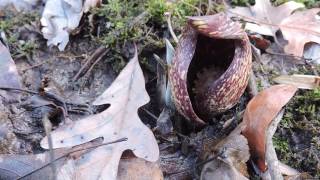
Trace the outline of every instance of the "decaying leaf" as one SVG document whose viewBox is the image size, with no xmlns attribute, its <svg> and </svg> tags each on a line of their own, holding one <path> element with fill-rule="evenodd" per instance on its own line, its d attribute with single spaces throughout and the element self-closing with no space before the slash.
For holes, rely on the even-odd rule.
<svg viewBox="0 0 320 180">
<path fill-rule="evenodd" d="M 17 88 L 21 88 L 20 79 L 20 77 L 17 71 L 16 65 L 15 64 L 11 57 L 10 53 L 6 47 L 0 42 L 0 86 L 3 87 Z M 12 92 L 8 92 L 2 91 L 0 89 L 0 96 L 2 96 L 7 100 L 18 100 L 19 98 L 19 96 L 18 96 Z"/>
<path fill-rule="evenodd" d="M 149 102 L 149 97 L 146 91 L 144 77 L 138 61 L 137 53 L 136 51 L 134 58 L 129 62 L 109 88 L 99 97 L 94 102 L 95 105 L 110 104 L 110 107 L 101 113 L 87 117 L 78 121 L 73 124 L 60 128 L 52 132 L 53 147 L 56 148 L 75 146 L 92 140 L 101 137 L 107 142 L 126 137 L 127 141 L 104 147 L 99 147 L 82 156 L 82 160 L 77 165 L 77 177 L 81 177 L 85 179 L 98 179 L 102 177 L 105 179 L 116 179 L 119 161 L 123 151 L 130 150 L 138 157 L 153 162 L 157 161 L 159 157 L 159 151 L 157 143 L 153 134 L 150 129 L 141 122 L 137 113 L 138 108 Z M 44 138 L 41 143 L 42 148 L 48 148 L 47 138 Z"/>
<path fill-rule="evenodd" d="M 24 176 L 25 174 L 30 179 L 52 179 L 53 177 L 52 170 L 51 172 L 50 166 L 45 166 L 50 163 L 49 152 L 45 152 L 45 153 L 34 155 L 1 155 L 0 158 L 0 179 L 4 180 L 17 179 Z M 56 157 L 60 157 L 64 154 L 63 153 L 64 150 L 57 150 L 59 151 L 55 151 L 55 153 Z M 65 158 L 56 162 L 56 165 L 61 166 L 61 165 L 65 159 Z M 31 173 L 35 170 L 41 168 L 39 167 L 43 167 L 40 171 L 36 171 L 33 173 Z M 63 178 L 62 176 L 61 179 Z"/>
<path fill-rule="evenodd" d="M 249 159 L 250 155 L 249 153 L 249 149 L 247 140 L 244 136 L 240 134 L 241 130 L 240 126 L 234 130 L 229 136 L 219 142 L 212 150 L 212 154 L 208 156 L 207 160 L 208 159 L 214 157 L 218 157 L 206 164 L 203 168 L 201 174 L 201 180 L 221 179 L 226 180 L 232 180 L 236 179 L 243 180 L 247 180 L 248 173 L 246 163 Z"/>
<path fill-rule="evenodd" d="M 266 131 L 268 127 L 271 122 L 276 116 L 284 105 L 291 99 L 297 90 L 297 87 L 290 85 L 275 85 L 261 92 L 256 96 L 252 99 L 251 99 L 246 108 L 243 119 L 243 127 L 242 134 L 247 138 L 250 149 L 251 156 L 254 161 L 261 171 L 265 172 L 267 168 L 265 161 Z"/>
<path fill-rule="evenodd" d="M 312 43 L 308 43 L 304 45 L 304 52 L 303 57 L 308 60 L 309 60 L 310 63 L 319 64 L 320 64 L 320 44 L 315 43 L 311 42 Z"/>
<path fill-rule="evenodd" d="M 274 36 L 276 31 L 280 28 L 276 26 L 272 26 L 264 24 L 259 24 L 259 22 L 266 23 L 274 25 L 278 25 L 296 9 L 304 7 L 304 5 L 300 3 L 297 3 L 293 1 L 290 1 L 281 5 L 277 7 L 272 6 L 271 2 L 268 0 L 257 0 L 254 6 L 248 7 L 238 7 L 231 9 L 230 8 L 231 14 L 229 15 L 234 16 L 240 16 L 240 18 L 243 18 L 249 21 L 253 19 L 256 24 L 251 23 L 247 23 L 245 28 L 248 30 L 261 34 L 270 36 Z"/>
<path fill-rule="evenodd" d="M 31 8 L 33 7 L 38 4 L 38 3 L 42 1 L 43 0 L 0 0 L 0 9 L 9 5 L 13 5 L 17 11 L 21 11 L 23 10 L 25 11 L 33 9 Z"/>
<path fill-rule="evenodd" d="M 125 159 L 121 159 L 119 166 L 118 175 L 117 179 L 120 180 L 164 180 L 163 175 L 161 170 L 158 164 L 156 163 L 149 162 L 139 158 L 127 158 Z"/>
<path fill-rule="evenodd" d="M 77 165 L 81 160 L 81 156 L 87 152 L 87 150 L 75 151 L 77 150 L 84 149 L 87 147 L 94 146 L 94 143 L 90 143 L 92 142 L 70 149 L 60 149 L 54 150 L 54 164 L 57 169 L 57 173 L 55 176 L 51 168 L 51 164 L 49 152 L 45 152 L 40 154 L 24 155 L 0 155 L 0 179 L 3 180 L 20 179 L 18 178 L 27 179 L 52 179 L 55 177 L 60 180 L 69 180 L 73 179 L 78 170 Z M 130 158 L 124 158 L 120 160 L 118 174 L 118 178 L 116 179 L 125 180 L 131 179 L 134 180 L 159 180 L 163 179 L 162 171 L 160 169 L 159 165 L 156 163 L 149 162 L 139 158 L 132 157 Z M 92 169 L 95 167 L 93 165 Z"/>
<path fill-rule="evenodd" d="M 293 75 L 283 75 L 279 76 L 274 79 L 273 79 L 276 83 L 283 84 L 288 84 L 293 85 L 299 88 L 304 89 L 314 89 L 320 87 L 320 78 L 319 76 L 309 75 L 303 75 L 295 74 Z"/>
<path fill-rule="evenodd" d="M 293 54 L 293 55 L 302 57 L 303 55 L 304 47 L 306 43 L 310 42 L 314 42 L 320 44 L 320 22 L 319 17 L 316 13 L 320 12 L 320 8 L 313 8 L 315 9 L 311 9 L 303 11 L 298 11 L 293 14 L 281 22 L 280 27 L 284 39 L 288 41 L 288 44 L 284 46 L 284 51 L 289 54 Z"/>
<path fill-rule="evenodd" d="M 42 31 L 44 38 L 48 40 L 47 45 L 57 45 L 60 51 L 64 50 L 69 40 L 69 33 L 73 30 L 78 26 L 83 13 L 89 11 L 90 7 L 99 5 L 101 2 L 101 0 L 47 0 L 42 16 L 41 21 L 42 27 L 43 25 Z"/>
</svg>

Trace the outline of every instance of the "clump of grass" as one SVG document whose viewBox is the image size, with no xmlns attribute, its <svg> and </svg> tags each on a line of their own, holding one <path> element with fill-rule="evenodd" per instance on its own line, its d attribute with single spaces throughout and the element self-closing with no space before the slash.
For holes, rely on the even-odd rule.
<svg viewBox="0 0 320 180">
<path fill-rule="evenodd" d="M 38 48 L 38 46 L 35 42 L 31 41 L 21 41 L 18 36 L 19 32 L 16 31 L 21 27 L 26 24 L 30 24 L 30 23 L 39 19 L 40 18 L 39 14 L 32 12 L 29 13 L 7 14 L 8 15 L 0 19 L 0 31 L 4 32 L 6 34 L 7 38 L 7 42 L 13 53 L 12 52 L 13 57 L 17 56 L 18 55 L 26 55 L 31 54 L 34 50 Z"/>
</svg>

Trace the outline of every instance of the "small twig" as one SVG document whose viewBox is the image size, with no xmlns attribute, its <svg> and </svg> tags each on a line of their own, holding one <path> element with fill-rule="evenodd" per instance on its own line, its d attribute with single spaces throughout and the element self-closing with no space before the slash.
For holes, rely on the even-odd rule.
<svg viewBox="0 0 320 180">
<path fill-rule="evenodd" d="M 285 54 L 281 53 L 273 52 L 266 50 L 266 53 L 273 55 L 277 55 L 282 56 L 295 58 L 300 59 L 305 61 L 309 61 L 311 60 L 303 57 L 293 55 Z"/>
<path fill-rule="evenodd" d="M 186 168 L 181 170 L 169 173 L 166 175 L 170 176 L 183 173 L 189 171 L 193 169 L 195 169 L 206 164 L 207 163 L 208 163 L 216 159 L 220 154 L 216 155 L 215 156 L 208 159 L 204 161 L 198 163 L 193 167 Z"/>
<path fill-rule="evenodd" d="M 143 110 L 156 121 L 159 119 L 152 113 L 148 110 L 144 108 L 141 109 Z"/>
<path fill-rule="evenodd" d="M 83 76 L 86 77 L 88 76 L 96 64 L 102 59 L 104 55 L 107 55 L 105 54 L 109 51 L 104 51 L 96 60 L 90 67 L 87 71 Z"/>
<path fill-rule="evenodd" d="M 47 114 L 43 117 L 42 122 L 44 127 L 48 142 L 49 150 L 50 165 L 52 170 L 53 176 L 53 180 L 56 180 L 57 178 L 57 176 L 56 165 L 53 163 L 55 158 L 54 157 L 53 146 L 52 139 L 51 135 L 52 125 L 49 119 L 48 120 L 48 116 Z"/>
<path fill-rule="evenodd" d="M 52 105 L 57 108 L 60 108 L 62 111 L 65 119 L 67 120 L 68 118 L 68 113 L 67 104 L 69 105 L 73 105 L 73 103 L 67 102 L 64 101 L 64 99 L 55 94 L 48 92 L 39 93 L 39 92 L 29 90 L 17 88 L 5 87 L 0 87 L 0 90 L 15 91 L 25 92 L 28 93 L 40 96 L 46 98 L 51 101 L 53 102 L 49 104 Z M 78 106 L 80 105 L 78 104 L 74 104 Z"/>
<path fill-rule="evenodd" d="M 171 23 L 171 16 L 170 12 L 167 12 L 163 15 L 165 15 L 168 27 L 169 30 L 172 37 L 177 44 L 179 41 L 173 30 Z"/>
<path fill-rule="evenodd" d="M 39 93 L 35 91 L 23 89 L 18 88 L 6 87 L 0 87 L 0 90 L 12 91 L 16 91 L 25 92 L 31 94 L 39 95 Z"/>
<path fill-rule="evenodd" d="M 206 13 L 207 16 L 210 12 L 213 4 L 212 5 L 212 0 L 208 0 L 208 5 Z"/>
<path fill-rule="evenodd" d="M 26 68 L 21 71 L 24 72 L 25 72 L 31 69 L 36 68 L 43 65 L 47 63 L 47 61 L 45 61 L 40 63 L 39 63 Z"/>
<path fill-rule="evenodd" d="M 35 172 L 40 170 L 50 165 L 50 164 L 55 162 L 71 154 L 72 153 L 85 150 L 94 148 L 98 147 L 112 144 L 121 142 L 126 141 L 129 139 L 127 138 L 120 138 L 120 139 L 113 141 L 96 145 L 94 145 L 87 147 L 81 148 L 69 149 L 69 152 L 68 152 L 57 157 L 55 157 L 54 161 L 51 161 L 40 167 L 35 169 L 30 172 L 29 172 L 26 174 L 16 179 L 18 180 L 28 176 Z"/>
<path fill-rule="evenodd" d="M 81 76 L 85 73 L 88 68 L 90 68 L 89 66 L 96 61 L 99 57 L 104 56 L 107 52 L 108 49 L 106 47 L 102 46 L 95 50 L 95 51 L 86 61 L 85 63 L 80 69 L 77 74 L 73 77 L 72 81 L 74 82 L 78 80 L 80 77 Z"/>
</svg>

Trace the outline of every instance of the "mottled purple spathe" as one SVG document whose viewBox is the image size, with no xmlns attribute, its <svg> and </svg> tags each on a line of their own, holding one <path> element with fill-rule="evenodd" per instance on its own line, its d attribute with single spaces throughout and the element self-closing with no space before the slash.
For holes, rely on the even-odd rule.
<svg viewBox="0 0 320 180">
<path fill-rule="evenodd" d="M 248 82 L 250 69 L 251 69 L 251 47 L 247 35 L 241 27 L 239 23 L 234 22 L 223 13 L 210 16 L 189 17 L 189 22 L 180 41 L 176 50 L 172 66 L 169 71 L 169 79 L 172 85 L 173 99 L 178 110 L 184 117 L 200 126 L 205 124 L 205 121 L 199 118 L 192 105 L 189 95 L 187 85 L 187 76 L 189 67 L 195 53 L 198 35 L 200 33 L 210 38 L 219 39 L 231 39 L 238 40 L 235 44 L 235 53 L 232 61 L 230 65 L 220 77 L 210 84 L 210 87 L 204 91 L 203 97 L 205 97 L 199 109 L 206 111 L 210 114 L 222 112 L 232 107 L 237 103 L 244 92 Z"/>
</svg>

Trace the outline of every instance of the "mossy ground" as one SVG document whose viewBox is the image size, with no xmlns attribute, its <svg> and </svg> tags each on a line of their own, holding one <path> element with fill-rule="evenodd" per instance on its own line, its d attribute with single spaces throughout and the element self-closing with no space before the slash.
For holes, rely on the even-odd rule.
<svg viewBox="0 0 320 180">
<path fill-rule="evenodd" d="M 139 45 L 141 52 L 140 61 L 143 66 L 144 70 L 149 69 L 149 72 L 155 74 L 152 63 L 149 60 L 153 53 L 164 52 L 164 37 L 171 39 L 164 14 L 166 12 L 170 12 L 172 25 L 175 32 L 179 35 L 185 22 L 185 16 L 202 15 L 206 13 L 208 5 L 204 1 L 199 5 L 200 0 L 174 0 L 170 1 L 164 0 L 139 0 L 135 1 L 125 0 L 109 0 L 108 3 L 99 8 L 94 9 L 90 12 L 93 17 L 93 21 L 89 22 L 85 15 L 81 33 L 91 41 L 109 47 L 110 63 L 116 72 L 119 72 L 125 65 L 129 55 L 127 45 L 134 42 Z M 306 171 L 317 177 L 320 177 L 319 157 L 320 147 L 320 89 L 315 90 L 301 90 L 290 102 L 286 107 L 286 111 L 283 119 L 280 124 L 277 132 L 274 137 L 274 144 L 280 160 L 302 171 Z M 32 13 L 28 13 L 20 16 L 11 15 L 0 18 L 0 29 L 6 33 L 9 46 L 14 57 L 21 56 L 27 56 L 38 50 L 40 46 L 40 42 L 21 37 L 19 27 L 26 24 L 30 24 L 35 21 L 39 22 L 40 15 Z M 233 0 L 233 5 L 243 5 L 254 4 L 253 0 Z M 299 0 L 309 7 L 314 7 L 319 4 L 314 0 Z M 209 10 L 215 13 L 224 7 L 216 6 Z M 280 4 L 286 1 L 285 0 L 274 0 L 274 4 Z M 258 84 L 260 91 L 262 88 L 262 82 L 258 79 Z M 309 73 L 302 70 L 300 73 Z"/>
<path fill-rule="evenodd" d="M 319 160 L 320 152 L 320 89 L 313 90 L 300 90 L 294 97 L 286 107 L 286 111 L 282 120 L 279 125 L 278 130 L 273 139 L 273 140 L 279 159 L 283 162 L 293 167 L 305 172 L 311 172 L 312 175 L 318 178 L 320 177 L 320 164 Z"/>
</svg>

